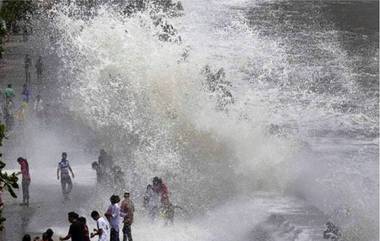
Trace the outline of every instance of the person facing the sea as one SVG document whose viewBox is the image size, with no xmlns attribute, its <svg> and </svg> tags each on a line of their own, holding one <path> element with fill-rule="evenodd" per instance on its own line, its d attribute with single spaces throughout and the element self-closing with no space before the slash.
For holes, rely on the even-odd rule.
<svg viewBox="0 0 380 241">
<path fill-rule="evenodd" d="M 86 222 L 86 218 L 84 217 L 80 217 L 79 216 L 78 221 L 82 226 L 84 237 L 84 241 L 90 241 L 89 230 Z"/>
<path fill-rule="evenodd" d="M 112 195 L 110 198 L 111 205 L 108 208 L 105 215 L 109 221 L 111 226 L 110 241 L 119 241 L 119 235 L 121 219 L 120 210 L 119 204 L 120 200 L 119 196 L 115 195 Z"/>
<path fill-rule="evenodd" d="M 96 211 L 92 211 L 91 216 L 96 222 L 97 226 L 97 229 L 94 230 L 94 233 L 91 233 L 91 238 L 96 237 L 94 236 L 99 236 L 98 240 L 101 241 L 109 241 L 110 239 L 110 225 L 106 218 L 102 217 L 100 217 L 99 213 Z"/>
<path fill-rule="evenodd" d="M 154 189 L 150 183 L 149 185 L 147 185 L 145 194 L 144 195 L 144 206 L 147 210 L 150 218 L 152 222 L 154 222 L 159 213 L 159 209 L 160 203 L 159 198 L 159 194 L 152 190 Z"/>
<path fill-rule="evenodd" d="M 74 174 L 68 160 L 67 159 L 67 153 L 65 152 L 62 153 L 62 158 L 58 165 L 57 172 L 57 177 L 58 181 L 61 177 L 61 184 L 62 192 L 64 196 L 65 199 L 68 199 L 68 196 L 72 189 L 72 180 L 71 180 L 69 172 L 71 173 L 72 177 L 73 178 L 74 178 Z"/>
<path fill-rule="evenodd" d="M 131 226 L 133 222 L 135 207 L 134 209 L 134 204 L 132 200 L 130 198 L 130 194 L 129 192 L 125 192 L 124 195 L 124 200 L 122 201 L 120 209 L 121 209 L 122 216 L 124 216 L 123 225 L 123 241 L 130 241 L 134 240 L 132 238 Z"/>
<path fill-rule="evenodd" d="M 30 174 L 29 171 L 29 166 L 28 162 L 25 158 L 19 157 L 17 160 L 20 166 L 21 171 L 17 174 L 21 175 L 20 174 L 22 175 L 22 185 L 23 201 L 21 205 L 24 205 L 29 206 L 29 188 L 31 180 Z"/>
<path fill-rule="evenodd" d="M 59 240 L 62 241 L 67 240 L 71 238 L 71 241 L 85 241 L 83 226 L 79 221 L 79 216 L 77 213 L 73 212 L 69 212 L 68 215 L 68 220 L 71 224 L 67 235 L 64 237 L 60 237 Z"/>
</svg>

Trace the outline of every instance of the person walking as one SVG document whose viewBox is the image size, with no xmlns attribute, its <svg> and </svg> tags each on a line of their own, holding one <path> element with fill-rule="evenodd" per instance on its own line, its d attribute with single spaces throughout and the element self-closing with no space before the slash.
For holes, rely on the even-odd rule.
<svg viewBox="0 0 380 241">
<path fill-rule="evenodd" d="M 102 217 L 100 217 L 99 213 L 96 211 L 92 211 L 91 216 L 96 222 L 97 226 L 97 229 L 94 230 L 94 233 L 91 233 L 91 238 L 96 237 L 94 236 L 99 236 L 98 240 L 101 241 L 109 241 L 110 239 L 110 225 L 106 218 Z"/>
<path fill-rule="evenodd" d="M 21 205 L 24 205 L 29 206 L 29 188 L 31 180 L 31 179 L 29 171 L 29 166 L 28 162 L 25 158 L 19 157 L 17 160 L 18 164 L 19 163 L 21 171 L 17 174 L 21 175 L 20 174 L 22 175 L 22 185 L 23 201 Z"/>
<path fill-rule="evenodd" d="M 58 165 L 57 172 L 57 178 L 58 180 L 61 179 L 61 186 L 63 195 L 66 201 L 68 198 L 68 196 L 71 191 L 73 186 L 72 183 L 69 172 L 71 173 L 72 177 L 73 178 L 74 178 L 74 174 L 68 160 L 67 159 L 67 153 L 65 152 L 62 153 L 62 158 Z"/>
<path fill-rule="evenodd" d="M 129 192 L 125 192 L 124 195 L 124 199 L 121 204 L 121 213 L 124 218 L 123 223 L 123 230 L 122 228 L 123 234 L 123 241 L 133 241 L 132 236 L 131 226 L 133 222 L 135 207 L 134 209 L 134 204 L 132 200 L 130 198 L 130 194 Z"/>
</svg>

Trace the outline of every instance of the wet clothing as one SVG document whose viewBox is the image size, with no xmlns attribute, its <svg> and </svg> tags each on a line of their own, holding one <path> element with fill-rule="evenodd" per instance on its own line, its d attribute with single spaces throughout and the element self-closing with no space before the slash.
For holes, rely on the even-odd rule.
<svg viewBox="0 0 380 241">
<path fill-rule="evenodd" d="M 61 178 L 66 176 L 70 177 L 69 173 L 70 165 L 68 160 L 65 160 L 63 159 L 59 162 L 58 167 L 58 168 L 60 171 Z"/>
<path fill-rule="evenodd" d="M 71 168 L 68 160 L 66 160 L 62 159 L 59 163 L 58 166 L 59 172 L 60 170 L 61 184 L 62 192 L 65 197 L 71 192 L 72 188 L 72 181 L 70 176 L 69 173 L 70 168 Z"/>
<path fill-rule="evenodd" d="M 103 217 L 101 217 L 96 222 L 97 224 L 97 228 L 98 230 L 101 229 L 103 234 L 99 235 L 99 241 L 109 241 L 110 239 L 110 225 L 108 221 Z"/>
<path fill-rule="evenodd" d="M 147 188 L 147 189 L 144 196 L 144 207 L 148 209 L 149 215 L 152 221 L 156 218 L 159 212 L 160 201 L 159 194 L 155 192 L 152 188 Z"/>
<path fill-rule="evenodd" d="M 61 177 L 61 187 L 63 195 L 66 196 L 72 191 L 72 187 L 73 187 L 71 178 L 68 176 L 63 176 L 65 177 Z"/>
<path fill-rule="evenodd" d="M 76 221 L 70 225 L 69 233 L 71 236 L 71 240 L 74 241 L 85 241 L 84 234 L 84 229 L 82 224 L 77 221 Z"/>
<path fill-rule="evenodd" d="M 162 184 L 154 185 L 153 186 L 153 191 L 160 195 L 160 199 L 161 205 L 163 205 L 169 203 L 169 191 L 167 187 L 164 183 L 160 183 Z"/>
<path fill-rule="evenodd" d="M 134 212 L 135 210 L 134 205 L 131 199 L 124 199 L 121 205 L 121 212 L 124 217 L 123 226 L 123 230 L 122 228 L 123 234 L 123 241 L 132 241 L 132 237 L 131 226 L 133 222 Z"/>
</svg>

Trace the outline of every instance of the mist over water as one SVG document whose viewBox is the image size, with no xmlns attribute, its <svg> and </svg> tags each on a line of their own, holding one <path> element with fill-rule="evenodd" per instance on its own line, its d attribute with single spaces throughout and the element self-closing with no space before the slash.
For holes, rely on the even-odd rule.
<svg viewBox="0 0 380 241">
<path fill-rule="evenodd" d="M 36 21 L 35 47 L 50 58 L 51 79 L 47 86 L 50 92 L 50 99 L 67 112 L 78 126 L 77 136 L 86 145 L 109 149 L 126 174 L 127 188 L 138 199 L 153 176 L 161 176 L 168 182 L 174 202 L 191 211 L 189 220 L 181 220 L 173 229 L 145 231 L 147 223 L 144 219 L 137 221 L 136 232 L 140 240 L 231 240 L 259 240 L 256 227 L 272 231 L 272 213 L 294 208 L 314 206 L 343 228 L 347 240 L 377 240 L 378 235 L 378 48 L 373 44 L 376 33 L 344 30 L 324 15 L 324 4 L 283 2 L 209 1 L 183 1 L 184 9 L 183 15 L 174 17 L 164 13 L 155 13 L 177 30 L 177 34 L 168 42 L 159 40 L 162 30 L 151 16 L 150 9 L 127 16 L 110 4 L 101 5 L 91 13 L 84 13 L 80 5 L 56 5 Z M 207 64 L 213 72 L 224 69 L 234 101 L 220 109 L 221 94 L 207 90 L 203 69 Z M 293 236 L 274 232 L 266 240 L 310 240 L 307 231 L 301 229 Z M 364 46 L 370 45 L 372 49 L 364 53 L 348 47 L 342 36 L 350 36 L 351 43 L 358 41 Z M 98 208 L 109 199 L 100 192 L 96 196 Z M 369 79 L 370 86 L 363 85 L 363 79 Z M 367 69 L 356 67 L 367 63 Z M 90 159 L 85 153 L 82 159 Z M 305 217 L 305 221 L 314 217 Z"/>
</svg>

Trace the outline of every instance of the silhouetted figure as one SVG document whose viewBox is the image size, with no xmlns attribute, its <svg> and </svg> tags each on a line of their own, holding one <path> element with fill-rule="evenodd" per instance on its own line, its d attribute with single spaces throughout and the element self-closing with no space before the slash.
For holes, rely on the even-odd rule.
<svg viewBox="0 0 380 241">
<path fill-rule="evenodd" d="M 332 223 L 330 221 L 325 224 L 326 228 L 326 229 L 323 233 L 323 237 L 324 239 L 335 240 L 339 240 L 341 238 L 341 234 L 339 228 Z"/>
<path fill-rule="evenodd" d="M 28 104 L 30 97 L 30 90 L 27 84 L 23 84 L 23 87 L 21 95 L 22 96 L 22 100 L 23 102 L 27 102 Z"/>
<path fill-rule="evenodd" d="M 98 162 L 93 162 L 92 165 L 92 169 L 96 171 L 97 183 L 100 184 L 103 182 L 103 175 L 102 171 Z"/>
<path fill-rule="evenodd" d="M 27 85 L 30 85 L 31 79 L 30 66 L 31 68 L 32 62 L 30 57 L 27 53 L 25 56 L 24 64 L 25 70 L 26 81 L 25 81 Z"/>
<path fill-rule="evenodd" d="M 90 239 L 89 230 L 86 222 L 86 218 L 84 217 L 80 217 L 79 216 L 78 221 L 82 226 L 84 238 L 84 241 L 90 241 Z"/>
<path fill-rule="evenodd" d="M 22 241 L 31 241 L 31 236 L 29 234 L 25 234 L 23 237 Z"/>
<path fill-rule="evenodd" d="M 35 65 L 36 70 L 37 78 L 38 83 L 41 84 L 43 71 L 43 65 L 42 56 L 39 56 Z"/>
<path fill-rule="evenodd" d="M 3 114 L 4 112 L 4 118 L 6 126 L 8 130 L 12 129 L 14 122 L 14 103 L 13 99 L 15 96 L 15 92 L 11 84 L 8 84 L 7 88 L 4 91 L 4 96 L 5 100 Z"/>
<path fill-rule="evenodd" d="M 144 195 L 144 206 L 148 211 L 149 216 L 152 222 L 156 219 L 158 214 L 159 214 L 160 201 L 159 194 L 154 191 L 152 185 L 148 184 L 150 185 L 147 185 L 145 194 Z"/>
<path fill-rule="evenodd" d="M 111 170 L 111 169 L 113 165 L 113 159 L 111 155 L 107 154 L 107 152 L 103 149 L 101 149 L 100 152 L 100 154 L 98 158 L 98 161 L 101 168 L 104 168 L 104 170 Z"/>
<path fill-rule="evenodd" d="M 69 212 L 68 215 L 68 220 L 70 223 L 71 224 L 67 235 L 64 237 L 60 237 L 59 239 L 60 241 L 67 240 L 71 238 L 72 241 L 85 241 L 83 226 L 79 221 L 79 216 L 77 213 L 73 212 Z"/>
<path fill-rule="evenodd" d="M 44 116 L 44 110 L 43 101 L 41 97 L 41 95 L 37 95 L 36 98 L 35 102 L 34 103 L 33 109 L 38 119 L 39 118 L 43 118 Z"/>
<path fill-rule="evenodd" d="M 170 203 L 169 198 L 169 191 L 166 184 L 164 184 L 161 178 L 155 177 L 154 176 L 152 183 L 153 183 L 152 188 L 155 193 L 159 195 L 160 199 L 161 206 L 166 205 L 164 204 Z"/>
<path fill-rule="evenodd" d="M 49 228 L 50 229 L 45 230 L 47 231 L 43 234 L 43 239 L 44 239 L 44 236 L 45 234 L 46 240 L 47 241 L 53 241 L 53 239 L 52 239 L 54 234 L 53 230 Z M 44 241 L 45 241 L 45 240 L 42 240 Z"/>
</svg>

